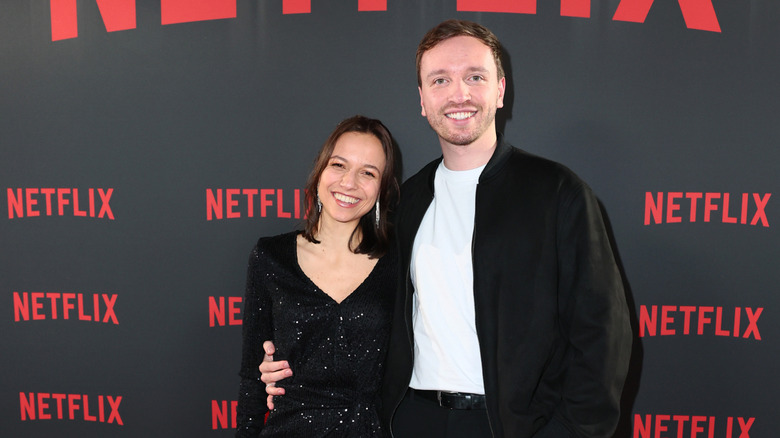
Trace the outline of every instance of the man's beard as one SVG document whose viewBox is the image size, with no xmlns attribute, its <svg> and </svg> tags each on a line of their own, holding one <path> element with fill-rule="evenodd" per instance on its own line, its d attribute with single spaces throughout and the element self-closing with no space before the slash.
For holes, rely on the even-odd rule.
<svg viewBox="0 0 780 438">
<path fill-rule="evenodd" d="M 470 129 L 452 129 L 447 125 L 448 119 L 444 113 L 454 108 L 452 106 L 443 108 L 440 112 L 436 113 L 436 117 L 426 117 L 431 127 L 441 139 L 453 145 L 460 146 L 468 146 L 480 138 L 487 130 L 495 119 L 496 107 L 489 107 L 487 113 L 480 106 L 468 105 L 476 108 L 476 126 Z"/>
</svg>

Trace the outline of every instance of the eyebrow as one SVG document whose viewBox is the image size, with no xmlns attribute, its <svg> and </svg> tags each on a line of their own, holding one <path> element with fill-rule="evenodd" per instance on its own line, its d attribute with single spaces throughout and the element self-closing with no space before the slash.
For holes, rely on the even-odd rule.
<svg viewBox="0 0 780 438">
<path fill-rule="evenodd" d="M 466 72 L 472 73 L 476 72 L 483 73 L 489 73 L 489 70 L 487 68 L 476 66 L 466 68 Z M 427 75 L 426 74 L 426 79 L 429 79 L 434 76 L 445 74 L 450 71 L 446 69 L 439 69 L 432 71 Z"/>
<path fill-rule="evenodd" d="M 377 167 L 371 164 L 365 163 L 362 164 L 362 166 L 367 167 L 374 169 L 379 172 L 381 172 L 381 170 Z M 331 155 L 330 159 L 334 159 L 334 158 L 338 159 L 342 161 L 349 162 L 349 160 L 337 155 Z"/>
</svg>

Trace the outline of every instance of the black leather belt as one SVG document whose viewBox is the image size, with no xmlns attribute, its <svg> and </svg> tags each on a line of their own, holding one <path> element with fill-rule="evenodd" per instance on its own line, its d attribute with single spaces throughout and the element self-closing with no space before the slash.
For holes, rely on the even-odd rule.
<svg viewBox="0 0 780 438">
<path fill-rule="evenodd" d="M 439 406 L 451 409 L 461 409 L 465 410 L 478 409 L 486 409 L 486 401 L 484 395 L 465 393 L 430 390 L 419 390 L 410 388 L 411 395 L 418 397 L 437 403 Z"/>
</svg>

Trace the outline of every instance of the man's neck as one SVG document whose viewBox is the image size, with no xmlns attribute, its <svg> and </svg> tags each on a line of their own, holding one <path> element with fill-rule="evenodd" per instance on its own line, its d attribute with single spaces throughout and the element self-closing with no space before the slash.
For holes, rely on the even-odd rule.
<svg viewBox="0 0 780 438">
<path fill-rule="evenodd" d="M 497 144 L 497 135 L 495 129 L 485 131 L 485 134 L 469 145 L 453 145 L 445 141 L 440 138 L 444 164 L 447 169 L 457 171 L 470 170 L 485 165 L 493 155 Z"/>
</svg>

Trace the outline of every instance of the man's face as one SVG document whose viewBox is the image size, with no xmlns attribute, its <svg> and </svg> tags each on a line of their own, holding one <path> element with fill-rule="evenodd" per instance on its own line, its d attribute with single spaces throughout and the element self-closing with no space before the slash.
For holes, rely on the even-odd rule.
<svg viewBox="0 0 780 438">
<path fill-rule="evenodd" d="M 458 36 L 443 41 L 423 54 L 420 65 L 420 72 L 422 84 L 419 88 L 422 112 L 440 139 L 452 145 L 461 146 L 470 145 L 480 138 L 490 129 L 495 130 L 495 115 L 497 108 L 503 107 L 503 99 L 505 88 L 505 78 L 498 79 L 496 66 L 490 48 L 477 39 L 469 36 Z"/>
</svg>

